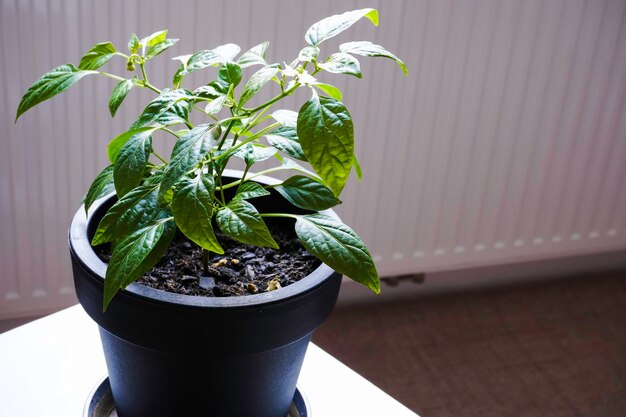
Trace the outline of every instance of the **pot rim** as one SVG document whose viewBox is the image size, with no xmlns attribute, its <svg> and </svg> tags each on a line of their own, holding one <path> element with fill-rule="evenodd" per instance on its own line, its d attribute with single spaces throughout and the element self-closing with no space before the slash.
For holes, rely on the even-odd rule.
<svg viewBox="0 0 626 417">
<path fill-rule="evenodd" d="M 188 295 L 172 293 L 142 285 L 135 281 L 120 291 L 155 301 L 176 304 L 183 306 L 206 308 L 241 307 L 247 307 L 278 302 L 297 297 L 314 289 L 336 273 L 332 268 L 322 262 L 320 266 L 308 275 L 296 282 L 285 287 L 273 291 L 249 295 L 225 297 L 212 297 Z M 85 214 L 84 205 L 78 209 L 71 222 L 69 230 L 68 243 L 73 256 L 81 263 L 86 270 L 103 282 L 107 266 L 95 253 L 88 238 L 88 226 L 98 208 L 115 194 L 112 193 L 99 199 L 90 207 L 89 214 Z M 266 176 L 256 176 L 255 181 L 271 185 L 280 184 L 280 180 Z M 232 177 L 241 177 L 242 171 L 226 169 L 224 175 Z M 339 216 L 331 209 L 318 212 L 340 220 Z"/>
</svg>

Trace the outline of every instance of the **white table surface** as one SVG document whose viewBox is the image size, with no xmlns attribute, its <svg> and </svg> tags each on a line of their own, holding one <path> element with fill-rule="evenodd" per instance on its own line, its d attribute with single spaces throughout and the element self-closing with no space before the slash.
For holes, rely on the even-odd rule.
<svg viewBox="0 0 626 417">
<path fill-rule="evenodd" d="M 81 417 L 85 400 L 94 386 L 107 373 L 96 324 L 86 314 L 81 307 L 77 305 L 20 327 L 0 335 L 0 417 Z M 315 345 L 310 343 L 298 385 L 309 401 L 313 417 L 417 417 L 417 415 Z"/>
</svg>

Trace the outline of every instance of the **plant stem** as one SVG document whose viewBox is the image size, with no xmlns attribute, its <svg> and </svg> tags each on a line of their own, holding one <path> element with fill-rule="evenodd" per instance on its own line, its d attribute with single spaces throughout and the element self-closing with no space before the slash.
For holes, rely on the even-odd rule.
<svg viewBox="0 0 626 417">
<path fill-rule="evenodd" d="M 250 113 L 254 113 L 265 108 L 266 107 L 270 106 L 276 102 L 287 96 L 288 96 L 294 92 L 301 84 L 300 83 L 296 83 L 293 87 L 280 94 L 266 102 L 252 109 L 246 110 L 246 111 Z"/>
<path fill-rule="evenodd" d="M 237 189 L 235 193 L 236 195 L 239 191 L 239 189 L 241 186 L 245 181 L 246 176 L 251 166 L 251 164 L 246 164 L 246 166 L 239 182 Z M 223 192 L 223 188 L 221 191 Z"/>
<path fill-rule="evenodd" d="M 272 217 L 277 218 L 275 217 L 292 218 L 297 219 L 302 216 L 300 216 L 295 214 L 283 213 L 260 213 L 260 216 L 263 217 L 268 217 L 268 218 Z"/>
<path fill-rule="evenodd" d="M 234 119 L 229 122 L 229 123 L 218 146 L 217 150 L 220 151 L 228 135 L 234 124 L 235 120 L 236 119 Z"/>
<path fill-rule="evenodd" d="M 98 73 L 101 75 L 114 79 L 120 81 L 125 81 L 126 79 L 115 75 L 104 72 L 99 71 Z"/>
<path fill-rule="evenodd" d="M 152 85 L 146 81 L 144 81 L 144 87 L 145 87 L 153 91 L 158 94 L 161 94 L 161 90 L 160 90 Z"/>
<path fill-rule="evenodd" d="M 248 180 L 250 180 L 253 178 L 264 175 L 274 172 L 287 169 L 291 169 L 280 166 L 278 167 L 270 168 L 268 169 L 254 174 L 249 177 Z M 233 182 L 223 186 L 220 186 L 221 189 L 228 189 L 238 185 L 243 181 L 240 180 Z"/>
<path fill-rule="evenodd" d="M 142 74 L 144 82 L 147 84 L 149 84 L 145 69 L 144 64 L 142 61 L 139 65 L 141 69 Z"/>
<path fill-rule="evenodd" d="M 257 139 L 267 132 L 272 130 L 280 125 L 280 123 L 275 123 L 271 125 L 254 134 L 250 137 L 236 145 L 230 148 L 226 153 L 220 155 L 216 158 L 216 162 L 222 159 L 227 158 L 234 154 L 236 150 L 249 143 Z M 218 146 L 218 151 L 220 148 Z"/>
<path fill-rule="evenodd" d="M 178 138 L 178 136 L 175 132 L 170 129 L 166 127 L 162 127 L 161 130 L 163 130 L 171 134 L 177 138 Z"/>
<path fill-rule="evenodd" d="M 209 274 L 209 270 L 208 266 L 209 262 L 209 256 L 210 254 L 208 250 L 206 249 L 202 249 L 202 254 L 203 268 L 204 276 L 208 276 Z"/>
<path fill-rule="evenodd" d="M 164 163 L 167 164 L 168 162 L 161 156 L 156 152 L 153 150 L 151 153 L 159 159 Z"/>
</svg>

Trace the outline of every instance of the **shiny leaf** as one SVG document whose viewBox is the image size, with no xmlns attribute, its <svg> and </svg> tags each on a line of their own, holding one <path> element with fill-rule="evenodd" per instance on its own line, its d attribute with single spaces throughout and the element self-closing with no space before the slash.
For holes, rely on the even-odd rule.
<svg viewBox="0 0 626 417">
<path fill-rule="evenodd" d="M 318 63 L 319 67 L 331 73 L 355 75 L 358 78 L 362 78 L 359 61 L 350 55 L 345 53 L 336 53 L 331 55 L 325 63 Z"/>
<path fill-rule="evenodd" d="M 341 101 L 342 99 L 342 92 L 336 87 L 332 85 L 323 83 L 315 83 L 314 86 L 324 92 L 328 96 L 337 100 Z"/>
<path fill-rule="evenodd" d="M 156 210 L 157 212 L 158 183 L 154 184 L 147 184 L 137 187 L 119 199 L 107 212 L 100 222 L 92 240 L 92 246 L 120 239 L 129 234 L 133 230 L 137 229 L 153 220 Z"/>
<path fill-rule="evenodd" d="M 226 207 L 222 207 L 218 212 L 216 217 L 218 225 L 223 232 L 230 237 L 242 243 L 278 249 L 278 245 L 273 238 L 265 223 L 256 209 L 253 205 L 244 200 L 232 200 Z"/>
<path fill-rule="evenodd" d="M 297 123 L 298 113 L 294 111 L 285 109 L 281 109 L 274 111 L 270 116 L 283 126 L 296 127 Z"/>
<path fill-rule="evenodd" d="M 120 82 L 113 90 L 109 99 L 109 110 L 113 118 L 115 115 L 117 110 L 127 95 L 130 91 L 136 84 L 136 79 L 128 79 Z"/>
<path fill-rule="evenodd" d="M 366 286 L 376 293 L 380 293 L 380 283 L 374 262 L 366 246 L 355 232 L 344 224 L 329 216 L 321 214 L 298 216 L 295 227 L 296 233 L 305 248 L 312 254 L 336 271 Z"/>
<path fill-rule="evenodd" d="M 98 73 L 95 71 L 80 70 L 70 64 L 66 64 L 58 67 L 46 73 L 27 90 L 19 103 L 16 115 L 15 122 L 25 112 L 34 106 L 66 90 L 72 86 L 85 76 Z"/>
<path fill-rule="evenodd" d="M 265 136 L 268 142 L 268 143 L 276 149 L 294 158 L 304 161 L 306 161 L 306 158 L 304 154 L 298 138 L 296 128 L 288 126 L 282 126 L 270 132 L 272 133 Z"/>
<path fill-rule="evenodd" d="M 136 34 L 134 33 L 133 33 L 130 38 L 128 42 L 128 51 L 132 54 L 136 54 L 138 51 L 140 46 L 140 42 Z"/>
<path fill-rule="evenodd" d="M 193 98 L 189 91 L 181 89 L 169 91 L 163 93 L 149 103 L 143 111 L 139 118 L 134 122 L 130 129 L 131 130 L 146 126 L 153 123 L 173 106 L 177 103 L 183 100 L 189 100 Z"/>
<path fill-rule="evenodd" d="M 347 29 L 363 17 L 367 18 L 376 26 L 378 26 L 378 12 L 374 9 L 368 8 L 364 9 L 351 11 L 328 17 L 312 25 L 307 31 L 305 35 L 305 39 L 308 44 L 312 46 L 317 46 L 324 41 L 337 35 Z"/>
<path fill-rule="evenodd" d="M 277 153 L 276 149 L 270 146 L 265 146 L 260 144 L 256 144 L 248 143 L 237 150 L 234 156 L 244 159 L 247 165 L 251 165 L 256 162 L 258 162 L 269 159 Z"/>
<path fill-rule="evenodd" d="M 94 70 L 102 66 L 108 62 L 115 54 L 116 50 L 113 44 L 109 42 L 95 44 L 81 59 L 78 68 L 82 70 Z"/>
<path fill-rule="evenodd" d="M 152 148 L 152 136 L 149 134 L 139 134 L 131 137 L 121 148 L 114 164 L 114 178 L 115 188 L 118 196 L 122 196 L 137 186 L 142 180 L 145 170 Z"/>
<path fill-rule="evenodd" d="M 223 62 L 223 57 L 215 52 L 211 50 L 203 50 L 193 54 L 190 58 L 185 69 L 181 73 L 182 76 L 187 75 L 197 70 L 201 69 Z"/>
<path fill-rule="evenodd" d="M 270 195 L 270 192 L 265 189 L 264 187 L 257 183 L 253 182 L 245 182 L 238 187 L 237 192 L 233 200 L 243 200 L 255 198 Z"/>
<path fill-rule="evenodd" d="M 112 255 L 107 267 L 104 284 L 104 294 L 103 309 L 105 310 L 116 293 L 139 278 L 156 264 L 166 252 L 176 230 L 174 222 L 168 219 L 168 214 L 164 211 L 159 217 L 151 223 L 136 230 L 113 246 Z"/>
<path fill-rule="evenodd" d="M 304 176 L 299 175 L 291 177 L 275 188 L 282 196 L 295 206 L 307 210 L 318 211 L 328 209 L 341 203 L 341 201 L 335 197 L 332 191 L 322 183 L 314 179 Z"/>
<path fill-rule="evenodd" d="M 224 252 L 217 239 L 214 233 L 212 225 L 213 210 L 213 195 L 215 188 L 213 177 L 209 175 L 199 175 L 195 178 L 183 177 L 176 184 L 173 196 L 172 205 L 172 209 L 176 223 L 180 230 L 191 240 L 202 248 L 216 253 L 223 254 Z"/>
<path fill-rule="evenodd" d="M 259 70 L 250 77 L 247 82 L 241 95 L 239 103 L 239 107 L 240 107 L 261 90 L 278 72 L 278 68 L 274 67 L 264 67 Z"/>
<path fill-rule="evenodd" d="M 237 62 L 242 68 L 244 68 L 255 65 L 260 65 L 264 66 L 267 65 L 265 59 L 267 50 L 270 42 L 266 41 L 252 48 L 240 56 Z"/>
<path fill-rule="evenodd" d="M 123 145 L 136 135 L 144 135 L 148 136 L 152 134 L 158 127 L 144 127 L 137 129 L 128 131 L 121 134 L 111 140 L 107 148 L 107 154 L 110 162 L 115 163 L 117 157 Z"/>
<path fill-rule="evenodd" d="M 146 37 L 140 40 L 140 45 L 145 49 L 165 41 L 167 36 L 168 30 L 157 31 Z"/>
<path fill-rule="evenodd" d="M 227 98 L 224 94 L 220 95 L 216 98 L 208 103 L 205 108 L 205 112 L 210 115 L 214 115 L 220 112 Z"/>
<path fill-rule="evenodd" d="M 314 60 L 316 60 L 319 55 L 320 51 L 321 50 L 317 47 L 313 46 L 305 46 L 299 53 L 298 59 L 301 61 L 306 62 L 311 62 Z"/>
<path fill-rule="evenodd" d="M 234 61 L 235 56 L 242 50 L 238 45 L 231 43 L 227 43 L 229 44 L 221 45 L 213 49 L 215 53 L 222 57 L 222 62 Z"/>
<path fill-rule="evenodd" d="M 395 55 L 381 46 L 368 41 L 357 41 L 355 42 L 350 42 L 340 45 L 340 51 L 344 53 L 356 54 L 361 56 L 384 57 L 394 60 L 401 68 L 405 75 L 408 75 L 408 71 L 403 61 Z"/>
<path fill-rule="evenodd" d="M 348 111 L 342 103 L 333 98 L 321 97 L 314 93 L 313 97 L 302 106 L 299 113 L 297 131 L 301 146 L 308 161 L 323 180 L 333 191 L 335 196 L 339 196 L 348 178 L 352 164 L 354 152 L 354 139 L 352 119 Z"/>
<path fill-rule="evenodd" d="M 218 72 L 218 78 L 221 83 L 227 88 L 232 84 L 236 87 L 240 82 L 242 78 L 242 71 L 241 67 L 237 64 L 233 62 L 228 61 L 222 64 Z"/>
<path fill-rule="evenodd" d="M 188 119 L 189 110 L 191 106 L 191 103 L 187 101 L 179 101 L 174 104 L 157 118 L 155 122 L 156 124 L 164 126 L 169 126 L 182 123 L 186 123 Z"/>
<path fill-rule="evenodd" d="M 98 199 L 103 197 L 115 191 L 113 177 L 113 166 L 111 164 L 99 173 L 92 183 L 85 197 L 84 202 L 85 212 L 87 213 L 92 204 Z"/>
<path fill-rule="evenodd" d="M 161 193 L 165 192 L 205 157 L 209 150 L 216 144 L 219 137 L 212 125 L 202 124 L 195 127 L 177 140 L 172 152 L 170 161 L 163 175 L 161 186 Z"/>
<path fill-rule="evenodd" d="M 179 41 L 179 39 L 167 39 L 163 41 L 155 44 L 148 47 L 146 53 L 146 59 L 148 60 L 153 58 L 157 56 L 163 52 L 168 49 Z"/>
</svg>

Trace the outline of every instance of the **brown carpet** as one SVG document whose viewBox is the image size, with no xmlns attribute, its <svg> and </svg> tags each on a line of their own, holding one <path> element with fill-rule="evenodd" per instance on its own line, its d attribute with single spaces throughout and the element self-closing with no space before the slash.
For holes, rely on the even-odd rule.
<svg viewBox="0 0 626 417">
<path fill-rule="evenodd" d="M 423 417 L 571 417 L 626 417 L 626 272 L 622 274 L 571 278 L 471 293 L 454 294 L 367 306 L 361 305 L 336 310 L 315 334 L 313 341 Z"/>
</svg>

